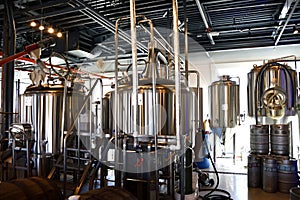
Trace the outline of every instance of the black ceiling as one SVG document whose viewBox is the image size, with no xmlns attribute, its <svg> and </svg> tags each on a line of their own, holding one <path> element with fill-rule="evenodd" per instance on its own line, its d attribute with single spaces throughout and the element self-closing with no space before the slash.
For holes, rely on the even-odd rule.
<svg viewBox="0 0 300 200">
<path fill-rule="evenodd" d="M 300 28 L 300 6 L 297 0 L 187 0 L 183 1 L 178 1 L 179 9 L 179 30 L 184 33 L 184 23 L 185 16 L 188 20 L 188 36 L 193 39 L 208 51 L 242 48 L 246 48 L 281 45 L 300 44 L 300 34 L 293 34 L 293 27 L 298 24 Z M 34 20 L 39 23 L 41 22 L 49 26 L 51 25 L 65 33 L 68 33 L 69 40 L 68 45 L 63 38 L 59 41 L 61 49 L 66 49 L 66 43 L 69 50 L 75 49 L 79 49 L 90 52 L 98 45 L 102 43 L 100 48 L 109 55 L 113 55 L 113 39 L 110 41 L 106 41 L 109 36 L 113 38 L 116 20 L 121 17 L 130 16 L 129 0 L 17 0 L 12 3 L 17 39 L 17 49 L 21 49 L 24 46 L 38 41 L 42 37 L 49 37 L 46 32 L 41 33 L 37 28 L 30 27 L 29 23 Z M 148 19 L 152 19 L 156 28 L 164 27 L 162 28 L 172 29 L 172 1 L 168 0 L 135 0 L 137 14 L 145 15 Z M 0 6 L 1 33 L 3 33 L 4 22 L 4 18 L 6 6 L 2 3 Z M 124 31 L 129 30 L 129 22 L 125 21 L 119 26 Z M 191 47 L 190 51 L 198 50 Z M 206 17 L 206 23 L 202 19 Z M 129 51 L 125 49 L 124 52 Z"/>
</svg>

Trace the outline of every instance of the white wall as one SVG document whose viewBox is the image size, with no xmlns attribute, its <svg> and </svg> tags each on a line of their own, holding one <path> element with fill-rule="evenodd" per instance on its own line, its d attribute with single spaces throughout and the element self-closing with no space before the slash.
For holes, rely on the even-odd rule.
<svg viewBox="0 0 300 200">
<path fill-rule="evenodd" d="M 291 56 L 290 59 L 300 58 L 300 44 L 296 45 L 258 48 L 220 51 L 217 51 L 205 53 L 191 53 L 189 56 L 189 62 L 193 64 L 190 67 L 198 70 L 201 74 L 201 80 L 202 78 L 201 86 L 204 91 L 204 98 L 203 105 L 204 109 L 203 118 L 208 114 L 208 92 L 207 94 L 208 87 L 212 82 L 218 80 L 217 76 L 225 75 L 229 75 L 232 77 L 240 76 L 240 109 L 241 113 L 245 113 L 247 116 L 247 75 L 253 67 L 254 64 L 259 65 L 263 64 L 264 61 L 267 60 Z M 228 132 L 236 132 L 236 150 L 239 151 L 245 150 L 249 150 L 250 142 L 250 124 L 255 124 L 255 119 L 246 116 L 245 122 Z M 297 116 L 290 118 L 293 124 L 293 128 L 294 157 L 297 156 L 297 148 L 299 145 L 299 128 L 298 117 Z M 298 72 L 298 68 L 295 68 L 294 62 L 288 62 L 289 67 L 290 66 Z"/>
</svg>

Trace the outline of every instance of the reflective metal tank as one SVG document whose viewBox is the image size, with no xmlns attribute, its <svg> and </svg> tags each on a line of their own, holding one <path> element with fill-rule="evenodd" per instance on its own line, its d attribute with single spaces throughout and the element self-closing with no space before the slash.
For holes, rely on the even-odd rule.
<svg viewBox="0 0 300 200">
<path fill-rule="evenodd" d="M 35 140 L 34 153 L 40 154 L 44 153 L 49 154 L 59 154 L 62 146 L 62 142 L 63 136 L 61 132 L 62 111 L 63 99 L 63 92 L 64 88 L 63 85 L 46 85 L 48 86 L 28 87 L 22 96 L 20 94 L 20 123 L 31 123 L 35 132 Z M 84 96 L 82 92 L 76 91 L 70 88 L 68 88 L 65 107 L 64 130 L 67 131 L 73 121 L 73 119 L 82 104 Z"/>
<path fill-rule="evenodd" d="M 220 77 L 220 80 L 212 83 L 209 87 L 209 96 L 211 124 L 212 127 L 231 128 L 236 126 L 239 113 L 239 85 L 234 81 L 230 81 L 231 77 L 226 75 Z"/>
<path fill-rule="evenodd" d="M 248 85 L 247 89 L 248 95 L 248 112 L 249 116 L 255 116 L 256 112 L 258 116 L 262 116 L 273 115 L 274 118 L 281 117 L 280 115 L 292 116 L 295 115 L 296 102 L 296 98 L 297 76 L 296 72 L 287 65 L 280 65 L 277 63 L 267 63 L 266 65 L 260 66 L 255 66 L 248 74 Z M 279 111 L 279 102 L 277 106 L 272 105 L 273 109 L 270 111 L 268 111 L 268 105 L 263 104 L 268 104 L 267 101 L 270 102 L 273 100 L 266 100 L 266 98 L 273 96 L 275 93 L 277 97 L 275 101 L 281 100 L 282 102 L 283 113 Z M 258 77 L 260 73 L 260 80 L 258 84 Z"/>
<path fill-rule="evenodd" d="M 175 91 L 174 82 L 169 80 L 157 80 L 157 84 L 155 89 L 156 107 L 153 102 L 153 88 L 149 80 L 141 81 L 140 79 L 138 90 L 138 138 L 153 138 L 156 132 L 153 129 L 153 109 L 156 108 L 156 115 L 155 117 L 156 121 L 157 135 L 161 138 L 175 138 L 176 133 L 175 122 Z M 132 86 L 129 84 L 124 84 L 118 87 L 118 102 L 119 106 L 118 111 L 118 116 L 119 120 L 117 123 L 121 133 L 132 134 L 133 132 L 133 120 L 132 97 Z M 181 125 L 182 129 L 180 133 L 184 134 L 192 130 L 192 124 L 195 120 L 195 112 L 192 112 L 195 99 L 193 91 L 182 85 L 181 88 L 181 105 L 180 109 L 181 115 Z M 112 131 L 114 128 L 114 124 L 118 118 L 114 114 L 114 91 L 112 91 L 110 98 L 111 115 L 110 118 L 112 123 L 110 124 Z"/>
</svg>

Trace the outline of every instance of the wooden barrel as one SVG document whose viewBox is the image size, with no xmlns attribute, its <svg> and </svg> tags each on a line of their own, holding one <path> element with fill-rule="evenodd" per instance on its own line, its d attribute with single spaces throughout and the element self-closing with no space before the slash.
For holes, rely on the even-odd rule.
<svg viewBox="0 0 300 200">
<path fill-rule="evenodd" d="M 121 188 L 108 186 L 110 187 L 106 187 L 99 189 L 97 189 L 86 192 L 82 194 L 80 194 L 80 200 L 92 200 L 90 199 L 97 200 L 137 200 L 137 198 L 132 194 L 126 190 Z"/>
<path fill-rule="evenodd" d="M 52 199 L 59 200 L 64 200 L 64 198 L 59 188 L 49 180 L 44 178 L 38 177 L 29 177 L 31 178 L 18 179 L 7 182 L 2 182 L 0 185 L 0 200 L 10 200 L 14 199 L 19 200 L 54 200 Z"/>
</svg>

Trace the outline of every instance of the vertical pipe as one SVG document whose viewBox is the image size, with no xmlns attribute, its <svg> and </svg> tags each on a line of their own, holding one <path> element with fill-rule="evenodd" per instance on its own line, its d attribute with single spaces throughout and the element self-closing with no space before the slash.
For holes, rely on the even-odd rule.
<svg viewBox="0 0 300 200">
<path fill-rule="evenodd" d="M 115 145 L 114 143 L 115 149 L 115 164 L 116 166 L 118 162 L 119 164 L 118 150 L 119 144 L 118 139 L 119 129 L 118 131 L 119 116 L 118 111 L 119 107 L 118 103 L 118 24 L 120 19 L 119 18 L 116 22 L 115 42 L 115 85 L 114 104 L 114 108 L 115 108 L 113 112 L 114 112 L 113 114 L 115 121 L 114 128 L 115 136 Z M 115 169 L 115 185 L 119 187 L 121 186 L 121 174 L 117 171 Z"/>
<path fill-rule="evenodd" d="M 293 158 L 294 157 L 293 154 L 294 151 L 293 150 L 294 147 L 293 142 L 293 127 L 292 129 L 293 125 L 291 120 L 289 123 L 290 138 L 289 141 L 290 145 L 289 149 L 290 147 L 290 157 Z"/>
<path fill-rule="evenodd" d="M 63 92 L 62 107 L 62 115 L 61 126 L 61 130 L 62 138 L 61 136 L 62 142 L 61 140 L 62 144 L 61 147 L 63 147 L 63 152 L 64 156 L 63 163 L 63 179 L 64 183 L 63 188 L 63 193 L 65 197 L 66 195 L 66 191 L 67 173 L 67 156 L 66 149 L 67 149 L 65 140 L 66 141 L 65 137 L 68 135 L 64 136 L 64 125 L 65 113 L 65 109 L 67 90 L 67 81 L 65 77 L 64 79 L 64 88 Z M 42 159 L 44 162 L 45 156 L 45 155 L 42 155 Z"/>
<path fill-rule="evenodd" d="M 185 170 L 186 175 L 185 176 L 185 194 L 189 194 L 193 193 L 192 182 L 192 153 L 191 148 L 187 148 L 189 149 L 186 149 L 186 156 L 185 154 L 186 162 L 186 166 L 188 166 Z M 188 64 L 188 20 L 186 16 L 186 0 L 183 1 L 184 9 L 184 32 L 185 50 L 185 72 L 186 82 L 188 86 L 188 79 L 189 75 L 188 72 L 189 68 Z M 190 123 L 186 123 L 187 128 L 186 126 L 187 133 L 185 134 L 188 134 L 189 129 L 188 124 Z"/>
<path fill-rule="evenodd" d="M 184 31 L 185 47 L 185 73 L 186 81 L 188 84 L 188 75 L 189 77 L 188 70 L 188 20 L 186 16 L 186 0 L 183 1 L 184 9 Z"/>
<path fill-rule="evenodd" d="M 173 29 L 174 35 L 173 33 L 174 48 L 174 52 L 175 72 L 175 101 L 176 101 L 175 105 L 176 131 L 176 135 L 177 143 L 175 149 L 178 150 L 181 148 L 180 141 L 181 137 L 180 132 L 180 107 L 181 95 L 180 78 L 180 74 L 179 55 L 180 51 L 179 46 L 179 40 L 178 21 L 178 5 L 177 0 L 173 0 Z"/>
<path fill-rule="evenodd" d="M 133 86 L 132 93 L 132 98 L 133 118 L 133 132 L 134 142 L 134 146 L 137 146 L 137 142 L 138 130 L 137 131 L 138 125 L 138 120 L 137 116 L 138 108 L 137 102 L 138 88 L 138 80 L 137 61 L 137 48 L 136 29 L 136 15 L 135 4 L 135 0 L 130 0 L 130 22 L 131 38 L 132 58 L 132 82 Z"/>
<path fill-rule="evenodd" d="M 13 97 L 14 71 L 14 62 L 11 62 L 4 65 L 2 69 L 2 89 L 1 100 L 2 98 L 1 106 L 3 110 L 4 114 L 2 118 L 2 138 L 5 142 L 1 144 L 1 150 L 5 150 L 8 146 L 8 140 L 6 140 L 8 137 L 8 130 L 10 125 L 13 121 L 13 107 L 14 101 L 12 101 Z M 4 38 L 3 51 L 3 57 L 7 57 L 11 55 L 15 54 L 16 42 L 16 32 L 14 19 L 13 14 L 13 1 L 6 0 L 4 8 L 5 8 L 4 18 L 4 30 L 3 34 Z"/>
<path fill-rule="evenodd" d="M 155 51 L 154 42 L 154 31 L 153 24 L 151 20 L 149 20 L 150 28 L 151 36 L 150 34 L 151 56 L 152 80 L 152 93 L 153 109 L 153 127 L 155 139 L 155 182 L 155 188 L 156 199 L 160 198 L 159 197 L 159 186 L 158 188 L 159 182 L 158 167 L 157 163 L 158 159 L 158 151 L 157 147 L 158 143 L 157 138 L 158 130 L 157 121 L 156 106 L 157 105 L 156 100 L 156 72 L 157 68 L 155 65 L 155 54 L 154 49 Z"/>
<path fill-rule="evenodd" d="M 185 178 L 184 165 L 184 150 L 181 149 L 180 120 L 180 106 L 181 100 L 180 75 L 179 56 L 180 50 L 179 45 L 179 41 L 178 20 L 178 4 L 177 0 L 173 0 L 172 2 L 173 18 L 173 34 L 174 52 L 175 72 L 175 112 L 176 118 L 175 116 L 176 126 L 176 137 L 177 141 L 176 145 L 175 150 L 181 150 L 183 151 L 183 155 L 181 157 L 181 165 L 182 167 L 180 180 L 180 184 L 181 192 L 180 190 L 181 200 L 184 200 L 185 194 L 184 196 L 185 185 L 185 181 L 184 183 Z"/>
</svg>

